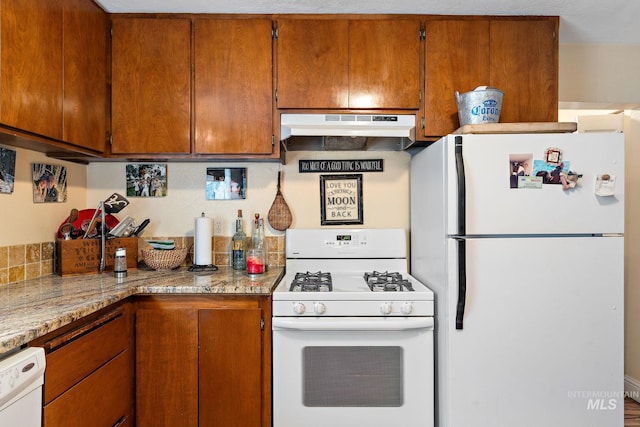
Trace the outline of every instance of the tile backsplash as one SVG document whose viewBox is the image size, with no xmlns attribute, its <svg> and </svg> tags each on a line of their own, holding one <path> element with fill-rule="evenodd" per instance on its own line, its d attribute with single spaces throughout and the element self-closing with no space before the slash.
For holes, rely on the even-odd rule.
<svg viewBox="0 0 640 427">
<path fill-rule="evenodd" d="M 46 275 L 52 274 L 54 270 L 54 242 L 43 242 L 21 245 L 17 245 L 0 247 L 0 285 L 31 279 Z"/>
<path fill-rule="evenodd" d="M 55 273 L 55 242 L 47 242 L 0 247 L 0 286 Z M 285 266 L 285 236 L 267 236 L 267 246 L 268 250 L 267 261 L 269 266 Z M 212 258 L 215 265 L 230 265 L 230 248 L 231 236 L 214 236 L 212 243 Z M 193 237 L 182 237 L 156 237 L 140 239 L 138 247 L 140 251 L 147 246 L 145 240 L 154 239 L 170 239 L 175 241 L 177 246 L 190 248 L 186 262 L 191 262 L 193 251 Z M 137 259 L 143 259 L 140 252 Z"/>
</svg>

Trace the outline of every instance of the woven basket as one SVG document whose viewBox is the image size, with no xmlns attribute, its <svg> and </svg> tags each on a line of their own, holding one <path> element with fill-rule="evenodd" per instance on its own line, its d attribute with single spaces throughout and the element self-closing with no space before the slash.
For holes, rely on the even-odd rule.
<svg viewBox="0 0 640 427">
<path fill-rule="evenodd" d="M 142 250 L 143 261 L 150 267 L 156 270 L 169 269 L 173 269 L 180 266 L 184 261 L 189 250 L 185 248 L 177 248 L 177 247 L 171 250 L 145 249 Z"/>
<path fill-rule="evenodd" d="M 277 191 L 274 201 L 268 213 L 267 219 L 271 227 L 276 230 L 283 231 L 290 227 L 292 220 L 291 212 L 280 190 L 280 182 L 281 172 L 278 172 Z"/>
</svg>

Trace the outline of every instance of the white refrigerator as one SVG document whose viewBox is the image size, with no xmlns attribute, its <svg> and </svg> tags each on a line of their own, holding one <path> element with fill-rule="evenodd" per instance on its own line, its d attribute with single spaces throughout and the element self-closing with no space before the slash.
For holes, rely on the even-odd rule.
<svg viewBox="0 0 640 427">
<path fill-rule="evenodd" d="M 448 135 L 413 156 L 411 162 L 411 274 L 436 292 L 436 425 L 440 427 L 572 427 L 623 427 L 624 374 L 623 370 L 624 206 L 624 139 L 621 133 L 550 133 L 534 134 Z"/>
</svg>

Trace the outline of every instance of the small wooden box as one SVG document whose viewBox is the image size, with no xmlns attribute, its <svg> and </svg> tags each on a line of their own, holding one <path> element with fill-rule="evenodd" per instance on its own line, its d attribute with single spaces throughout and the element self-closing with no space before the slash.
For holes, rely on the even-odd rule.
<svg viewBox="0 0 640 427">
<path fill-rule="evenodd" d="M 56 242 L 56 270 L 59 275 L 63 276 L 76 274 L 99 273 L 101 253 L 101 239 L 97 238 L 83 239 L 68 240 L 58 239 Z M 121 247 L 126 248 L 127 266 L 128 270 L 137 268 L 138 258 L 138 237 L 130 237 L 124 238 L 107 239 L 105 245 L 105 264 L 104 271 L 113 271 L 115 250 Z"/>
</svg>

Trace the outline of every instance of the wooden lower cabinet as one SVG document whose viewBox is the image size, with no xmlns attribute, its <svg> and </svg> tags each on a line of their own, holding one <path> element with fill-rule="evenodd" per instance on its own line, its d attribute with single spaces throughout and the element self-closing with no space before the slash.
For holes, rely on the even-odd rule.
<svg viewBox="0 0 640 427">
<path fill-rule="evenodd" d="M 268 297 L 228 296 L 147 296 L 138 298 L 136 316 L 136 426 L 141 426 L 266 427 L 271 425 L 270 374 L 271 370 L 270 323 L 270 302 Z"/>
<path fill-rule="evenodd" d="M 110 307 L 95 314 L 82 319 L 34 341 L 31 345 L 45 347 L 47 363 L 45 373 L 43 427 L 79 427 L 94 426 L 99 427 L 132 426 L 134 419 L 133 322 L 132 305 L 127 302 Z"/>
</svg>

